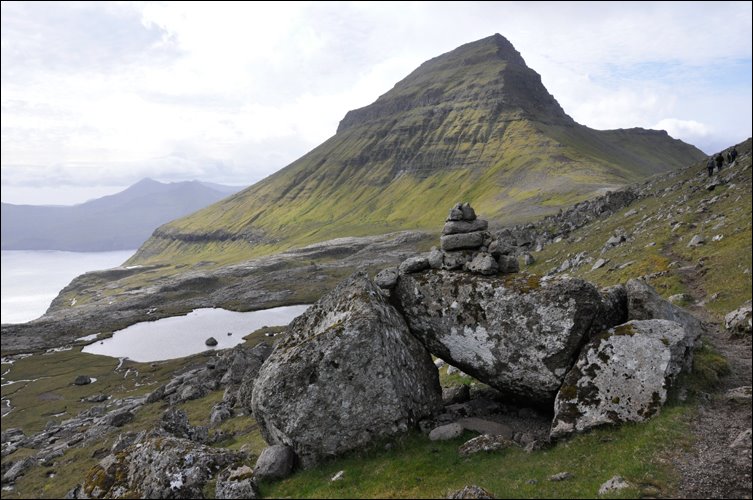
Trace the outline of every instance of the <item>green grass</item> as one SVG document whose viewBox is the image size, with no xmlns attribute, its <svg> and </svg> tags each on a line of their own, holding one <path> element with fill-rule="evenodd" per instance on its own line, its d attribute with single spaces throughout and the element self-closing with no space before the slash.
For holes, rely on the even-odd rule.
<svg viewBox="0 0 753 500">
<path fill-rule="evenodd" d="M 390 442 L 391 447 L 387 449 L 382 445 L 326 463 L 315 469 L 304 471 L 278 483 L 261 483 L 263 497 L 326 498 L 442 498 L 449 492 L 470 484 L 482 486 L 499 498 L 594 498 L 600 485 L 615 475 L 621 475 L 637 486 L 619 494 L 616 498 L 629 498 L 638 496 L 641 486 L 652 486 L 668 492 L 676 478 L 656 457 L 663 450 L 689 444 L 686 431 L 691 410 L 685 406 L 666 407 L 659 416 L 644 424 L 623 426 L 617 429 L 601 429 L 559 444 L 550 449 L 527 453 L 519 448 L 461 458 L 457 452 L 458 446 L 474 435 L 469 432 L 461 438 L 446 442 L 432 442 L 424 435 L 413 433 Z M 574 474 L 574 479 L 561 482 L 549 482 L 548 477 L 564 470 Z M 341 469 L 345 471 L 344 480 L 331 483 L 330 478 Z"/>
</svg>

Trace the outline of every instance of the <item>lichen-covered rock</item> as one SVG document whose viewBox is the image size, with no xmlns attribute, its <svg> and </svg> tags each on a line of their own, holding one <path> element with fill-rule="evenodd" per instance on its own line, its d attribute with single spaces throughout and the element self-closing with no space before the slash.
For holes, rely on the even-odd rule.
<svg viewBox="0 0 753 500">
<path fill-rule="evenodd" d="M 602 425 L 644 421 L 658 413 L 666 400 L 667 391 L 681 370 L 691 367 L 693 340 L 680 324 L 666 320 L 631 321 L 616 327 L 596 337 L 582 349 L 579 359 L 567 375 L 555 401 L 555 413 L 550 434 L 554 439 Z"/>
<path fill-rule="evenodd" d="M 406 431 L 441 407 L 441 394 L 437 370 L 425 348 L 410 333 L 402 317 L 362 271 L 347 279 L 291 323 L 288 335 L 282 339 L 263 366 L 256 380 L 250 405 L 267 443 L 291 446 L 305 468 L 324 458 L 362 447 L 378 439 Z"/>
<path fill-rule="evenodd" d="M 750 335 L 752 331 L 752 310 L 751 301 L 749 300 L 739 308 L 729 313 L 725 317 L 725 326 L 726 330 L 733 334 L 740 335 Z"/>
<path fill-rule="evenodd" d="M 86 474 L 82 487 L 77 490 L 76 498 L 204 498 L 203 490 L 207 482 L 212 479 L 218 470 L 233 465 L 240 465 L 245 456 L 241 453 L 197 444 L 188 440 L 170 437 L 157 436 L 131 446 L 117 454 L 106 456 Z"/>
<path fill-rule="evenodd" d="M 636 279 L 631 279 L 625 285 L 628 303 L 628 320 L 638 320 L 663 319 L 679 323 L 690 334 L 694 341 L 698 339 L 703 332 L 703 328 L 701 322 L 689 313 L 665 300 L 649 285 L 644 281 Z"/>
<path fill-rule="evenodd" d="M 453 439 L 461 436 L 464 430 L 462 426 L 458 423 L 454 422 L 453 423 L 442 425 L 435 428 L 429 433 L 429 439 L 432 441 L 443 441 Z"/>
<path fill-rule="evenodd" d="M 464 268 L 466 264 L 470 263 L 473 257 L 473 252 L 465 250 L 458 251 L 454 251 L 444 252 L 444 256 L 443 260 L 442 269 L 449 270 L 459 270 Z"/>
<path fill-rule="evenodd" d="M 538 404 L 550 404 L 600 311 L 602 299 L 594 286 L 580 279 L 558 278 L 540 282 L 534 278 L 518 279 L 480 276 L 442 271 L 428 271 L 423 273 L 402 276 L 395 289 L 395 298 L 399 303 L 412 333 L 435 355 L 485 383 L 509 395 L 513 395 Z"/>
</svg>

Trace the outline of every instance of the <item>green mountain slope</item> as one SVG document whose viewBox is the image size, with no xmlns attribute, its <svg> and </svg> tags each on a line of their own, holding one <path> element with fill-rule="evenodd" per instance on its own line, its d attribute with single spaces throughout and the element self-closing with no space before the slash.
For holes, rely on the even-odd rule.
<svg viewBox="0 0 753 500">
<path fill-rule="evenodd" d="M 670 137 L 664 132 L 636 129 L 598 132 L 575 123 L 545 89 L 538 74 L 528 68 L 519 53 L 499 34 L 463 46 L 426 62 L 371 105 L 347 113 L 334 136 L 282 170 L 247 189 L 205 209 L 160 227 L 130 262 L 196 263 L 199 259 L 224 264 L 309 243 L 344 236 L 360 236 L 404 229 L 432 229 L 456 200 L 467 200 L 492 220 L 510 222 L 530 220 L 589 197 L 603 189 L 623 185 L 646 176 L 679 167 L 704 156 L 698 149 Z"/>
</svg>

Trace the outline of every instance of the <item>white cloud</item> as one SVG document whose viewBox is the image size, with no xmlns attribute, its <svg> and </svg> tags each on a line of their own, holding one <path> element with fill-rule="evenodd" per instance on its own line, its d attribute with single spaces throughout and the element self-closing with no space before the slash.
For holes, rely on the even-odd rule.
<svg viewBox="0 0 753 500">
<path fill-rule="evenodd" d="M 126 185 L 148 175 L 167 181 L 191 177 L 247 185 L 281 168 L 330 136 L 347 110 L 368 105 L 425 60 L 498 31 L 512 42 L 564 108 L 576 120 L 594 128 L 661 127 L 709 152 L 745 138 L 751 133 L 751 6 L 750 2 L 704 3 L 531 3 L 527 2 L 439 3 L 312 3 L 212 2 L 38 4 L 2 2 L 2 199 L 17 185 Z"/>
</svg>

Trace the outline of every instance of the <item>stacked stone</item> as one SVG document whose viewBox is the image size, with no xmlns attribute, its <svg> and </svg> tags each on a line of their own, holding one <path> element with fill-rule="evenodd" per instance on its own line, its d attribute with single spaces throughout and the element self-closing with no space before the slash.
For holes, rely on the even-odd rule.
<svg viewBox="0 0 753 500">
<path fill-rule="evenodd" d="M 440 239 L 442 258 L 441 268 L 449 270 L 464 269 L 477 273 L 487 275 L 497 274 L 498 266 L 496 260 L 488 253 L 489 245 L 493 242 L 488 230 L 488 221 L 477 218 L 475 211 L 468 203 L 461 204 L 457 203 L 450 211 L 445 223 Z"/>
<path fill-rule="evenodd" d="M 388 268 L 376 274 L 375 283 L 383 289 L 392 289 L 396 284 L 399 276 L 423 271 L 427 269 L 464 270 L 475 274 L 492 275 L 499 273 L 512 273 L 520 271 L 518 261 L 514 254 L 514 248 L 498 240 L 494 240 L 488 230 L 488 221 L 478 218 L 473 208 L 467 203 L 457 203 L 450 211 L 445 223 L 440 240 L 440 249 L 433 247 L 430 252 L 409 258 L 402 262 L 398 268 Z"/>
</svg>

